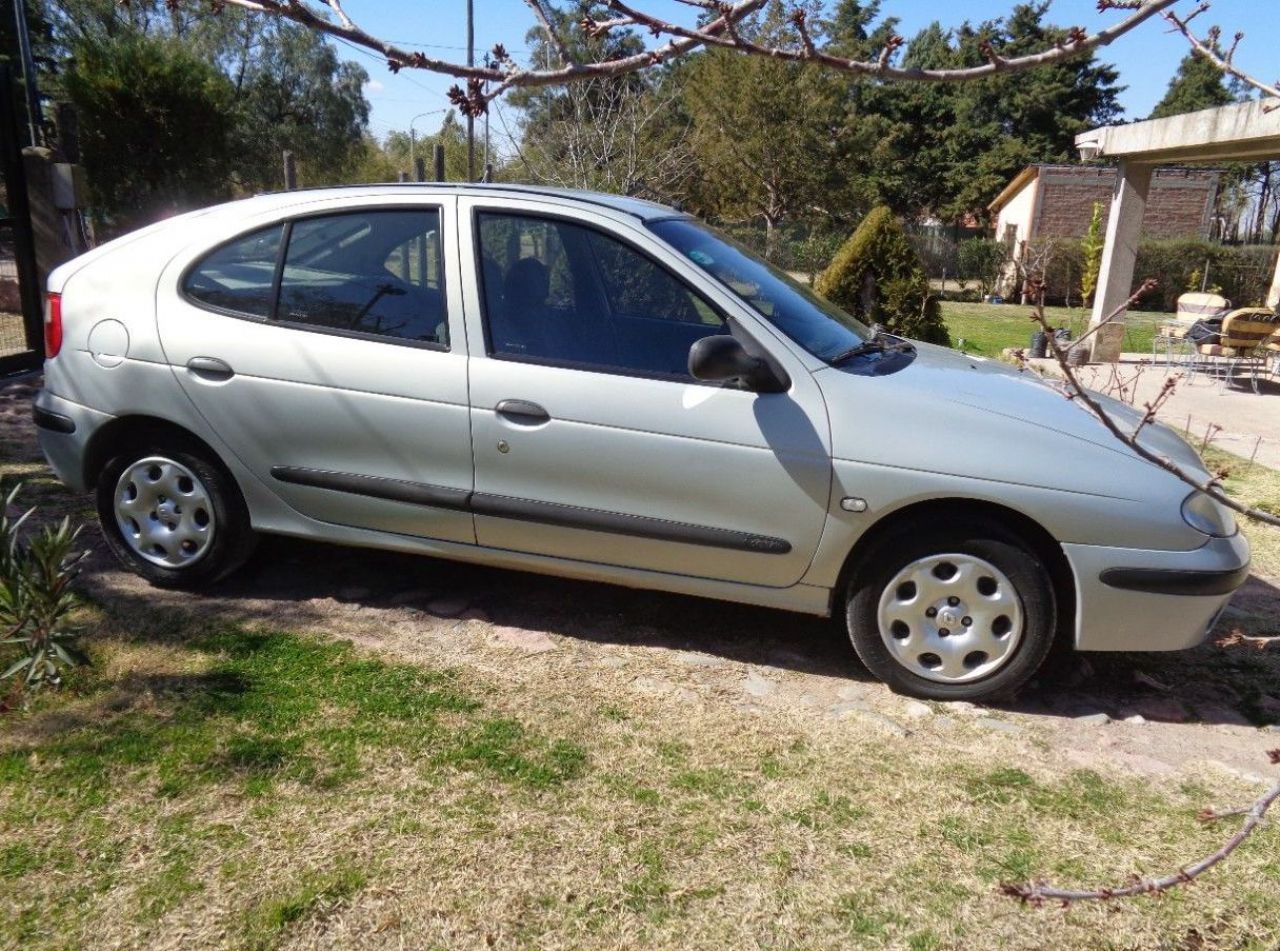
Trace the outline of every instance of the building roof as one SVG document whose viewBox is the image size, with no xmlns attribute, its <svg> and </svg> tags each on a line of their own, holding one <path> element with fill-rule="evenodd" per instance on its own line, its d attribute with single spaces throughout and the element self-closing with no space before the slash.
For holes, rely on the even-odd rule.
<svg viewBox="0 0 1280 951">
<path fill-rule="evenodd" d="M 990 211 L 997 212 L 1006 205 L 1029 184 L 1038 177 L 1041 166 L 1034 164 L 1026 167 L 1015 176 L 996 197 L 987 206 Z"/>
</svg>

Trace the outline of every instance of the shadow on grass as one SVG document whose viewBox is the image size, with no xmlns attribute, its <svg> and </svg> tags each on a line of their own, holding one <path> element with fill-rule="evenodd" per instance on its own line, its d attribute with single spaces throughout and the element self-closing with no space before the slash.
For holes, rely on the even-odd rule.
<svg viewBox="0 0 1280 951">
<path fill-rule="evenodd" d="M 838 679 L 873 680 L 852 651 L 837 621 L 748 606 L 377 551 L 357 550 L 269 537 L 245 570 L 210 593 L 219 610 L 239 619 L 303 625 L 323 623 L 334 609 L 371 610 L 365 622 L 357 612 L 353 619 L 377 628 L 380 608 L 478 610 L 496 623 L 592 643 L 705 653 L 731 661 Z M 1209 641 L 1194 650 L 1169 653 L 1067 654 L 1002 709 L 1050 717 L 1069 717 L 1100 710 L 1118 718 L 1141 712 L 1147 719 L 1186 722 L 1263 725 L 1280 717 L 1280 625 L 1280 589 L 1255 576 L 1236 599 L 1240 607 L 1226 615 Z M 124 595 L 143 607 L 147 595 Z"/>
</svg>

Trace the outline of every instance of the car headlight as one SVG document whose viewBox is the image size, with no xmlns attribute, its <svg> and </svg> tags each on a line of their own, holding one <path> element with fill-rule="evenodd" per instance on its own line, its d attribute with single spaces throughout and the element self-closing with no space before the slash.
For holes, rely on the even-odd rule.
<svg viewBox="0 0 1280 951">
<path fill-rule="evenodd" d="M 1203 534 L 1213 537 L 1224 538 L 1235 534 L 1237 530 L 1236 520 L 1230 509 L 1218 502 L 1202 491 L 1196 490 L 1185 498 L 1181 507 L 1182 517 L 1188 525 Z"/>
</svg>

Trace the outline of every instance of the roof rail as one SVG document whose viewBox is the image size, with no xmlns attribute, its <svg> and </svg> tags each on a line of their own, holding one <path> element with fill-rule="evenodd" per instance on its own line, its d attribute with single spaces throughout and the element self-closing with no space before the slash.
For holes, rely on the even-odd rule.
<svg viewBox="0 0 1280 951">
<path fill-rule="evenodd" d="M 626 207 L 627 203 L 647 204 L 667 212 L 671 208 L 642 198 L 576 189 L 510 183 L 422 182 L 377 182 L 314 186 L 306 186 L 285 191 L 259 192 L 255 196 L 280 195 L 308 192 L 392 188 L 396 189 L 473 190 L 481 192 L 513 192 L 550 197 L 567 198 L 612 209 L 643 220 L 646 216 Z"/>
</svg>

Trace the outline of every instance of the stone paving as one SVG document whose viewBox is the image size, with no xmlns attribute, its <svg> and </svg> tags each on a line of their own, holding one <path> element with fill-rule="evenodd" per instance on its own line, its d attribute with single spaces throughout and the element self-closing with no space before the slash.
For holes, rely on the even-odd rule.
<svg viewBox="0 0 1280 951">
<path fill-rule="evenodd" d="M 1192 374 L 1183 366 L 1152 359 L 1151 355 L 1127 353 L 1118 364 L 1087 365 L 1078 371 L 1082 384 L 1110 395 L 1117 395 L 1118 383 L 1126 389 L 1125 401 L 1141 406 L 1154 399 L 1170 376 L 1179 378 L 1173 394 L 1163 405 L 1158 418 L 1184 434 L 1195 446 L 1200 446 L 1209 434 L 1213 446 L 1247 458 L 1256 455 L 1256 462 L 1280 470 L 1280 371 L 1261 380 L 1259 393 L 1254 393 L 1247 380 L 1238 380 L 1226 387 L 1203 373 Z M 1032 368 L 1054 378 L 1062 376 L 1054 358 L 1027 360 Z M 1210 434 L 1211 425 L 1221 426 L 1221 431 Z"/>
</svg>

